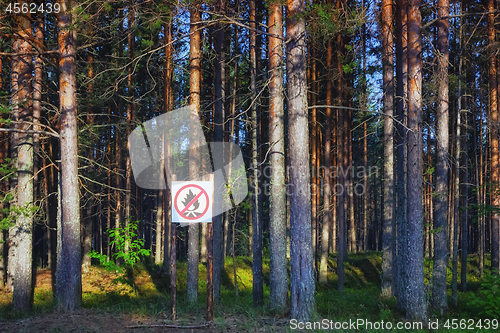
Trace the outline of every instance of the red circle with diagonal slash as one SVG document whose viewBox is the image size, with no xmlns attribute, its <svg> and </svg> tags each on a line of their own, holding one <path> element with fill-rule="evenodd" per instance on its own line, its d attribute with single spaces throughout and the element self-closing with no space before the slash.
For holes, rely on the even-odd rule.
<svg viewBox="0 0 500 333">
<path fill-rule="evenodd" d="M 178 190 L 175 197 L 174 202 L 174 207 L 179 215 L 184 218 L 188 220 L 197 220 L 202 218 L 207 211 L 210 203 L 209 202 L 209 198 L 208 194 L 201 186 L 194 184 L 187 184 Z M 183 214 L 179 209 L 177 205 L 177 200 L 179 195 L 184 189 L 189 187 L 192 187 L 201 190 L 199 194 L 202 193 L 206 198 L 206 206 L 204 211 L 198 216 L 192 217 L 188 217 L 184 215 Z M 188 208 L 192 205 L 188 205 L 190 206 L 185 207 L 186 210 Z"/>
</svg>

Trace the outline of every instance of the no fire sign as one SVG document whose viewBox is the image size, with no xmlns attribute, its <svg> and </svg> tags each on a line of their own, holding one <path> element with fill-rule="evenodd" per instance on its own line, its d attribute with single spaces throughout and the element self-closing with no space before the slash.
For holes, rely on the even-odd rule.
<svg viewBox="0 0 500 333">
<path fill-rule="evenodd" d="M 213 183 L 209 181 L 172 181 L 172 222 L 193 223 L 212 222 L 212 205 Z"/>
</svg>

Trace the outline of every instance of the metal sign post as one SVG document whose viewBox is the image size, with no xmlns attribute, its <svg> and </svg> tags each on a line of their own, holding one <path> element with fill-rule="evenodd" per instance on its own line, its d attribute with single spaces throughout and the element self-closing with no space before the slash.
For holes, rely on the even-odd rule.
<svg viewBox="0 0 500 333">
<path fill-rule="evenodd" d="M 213 299 L 213 222 L 208 223 L 207 238 L 207 321 L 213 321 L 214 306 Z M 204 176 L 204 180 L 209 180 L 213 185 L 214 178 L 213 174 Z M 214 201 L 213 200 L 213 191 L 212 191 L 210 200 Z M 213 212 L 209 212 L 211 216 Z"/>
<path fill-rule="evenodd" d="M 170 288 L 171 304 L 171 308 L 172 320 L 175 321 L 176 319 L 176 301 L 177 297 L 176 293 L 177 289 L 176 280 L 176 230 L 177 224 L 171 222 L 170 243 Z M 172 180 L 176 180 L 176 175 L 172 175 Z"/>
</svg>

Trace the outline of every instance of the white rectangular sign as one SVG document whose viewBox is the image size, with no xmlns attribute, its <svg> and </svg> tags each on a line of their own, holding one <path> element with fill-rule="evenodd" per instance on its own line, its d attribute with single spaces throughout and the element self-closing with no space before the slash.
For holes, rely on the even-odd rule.
<svg viewBox="0 0 500 333">
<path fill-rule="evenodd" d="M 213 181 L 172 181 L 172 222 L 177 223 L 208 223 L 212 222 Z"/>
</svg>

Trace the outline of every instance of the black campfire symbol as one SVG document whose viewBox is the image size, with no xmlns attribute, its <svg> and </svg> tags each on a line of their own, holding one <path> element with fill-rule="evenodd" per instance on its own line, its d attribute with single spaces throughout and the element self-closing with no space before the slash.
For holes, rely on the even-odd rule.
<svg viewBox="0 0 500 333">
<path fill-rule="evenodd" d="M 197 217 L 202 214 L 200 213 L 195 211 L 199 208 L 200 204 L 198 198 L 192 205 L 188 207 L 184 214 L 185 217 Z M 192 191 L 190 188 L 189 192 L 183 200 L 182 203 L 184 205 L 184 209 L 196 196 Z"/>
</svg>

